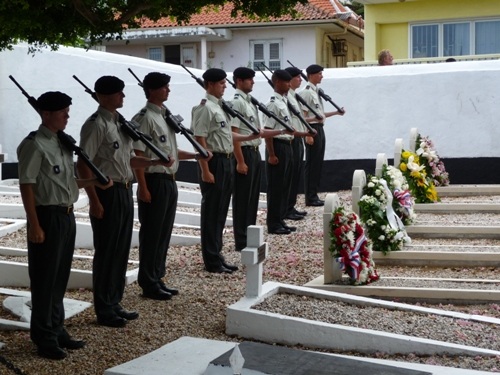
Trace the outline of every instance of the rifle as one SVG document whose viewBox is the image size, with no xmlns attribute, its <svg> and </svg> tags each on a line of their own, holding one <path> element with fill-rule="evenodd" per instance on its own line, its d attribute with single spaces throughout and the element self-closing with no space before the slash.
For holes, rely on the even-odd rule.
<svg viewBox="0 0 500 375">
<path fill-rule="evenodd" d="M 327 101 L 335 107 L 339 112 L 343 114 L 345 111 L 336 104 L 333 101 L 330 96 L 329 96 L 320 88 L 318 88 L 318 93 L 323 99 Z M 306 80 L 304 81 L 308 82 L 307 74 L 306 76 L 301 70 L 301 76 Z M 287 61 L 292 67 L 296 67 L 288 60 Z"/>
<path fill-rule="evenodd" d="M 92 162 L 88 156 L 83 149 L 76 145 L 76 140 L 71 136 L 67 134 L 62 131 L 58 131 L 57 135 L 61 143 L 68 149 L 75 154 L 80 157 L 83 162 L 91 169 L 100 184 L 105 185 L 109 183 L 109 178 L 102 173 Z M 32 96 L 30 96 L 14 78 L 11 74 L 9 77 L 20 90 L 24 96 L 28 99 L 28 103 L 34 108 L 37 113 L 41 113 L 38 108 L 36 99 Z"/>
<path fill-rule="evenodd" d="M 242 123 L 250 129 L 252 133 L 256 135 L 261 133 L 260 132 L 260 131 L 254 127 L 251 123 L 244 118 L 244 116 L 239 113 L 231 108 L 231 107 L 225 100 L 221 98 L 220 100 L 222 109 L 229 115 L 234 118 L 238 118 Z M 200 86 L 205 89 L 205 87 L 202 79 L 198 77 L 197 77 L 193 74 L 182 64 L 181 65 Z"/>
<path fill-rule="evenodd" d="M 287 105 L 289 109 L 293 114 L 293 115 L 297 117 L 301 122 L 308 130 L 309 134 L 313 134 L 312 135 L 316 134 L 316 132 L 311 126 L 303 117 L 299 110 L 292 105 L 289 101 L 287 101 Z M 271 87 L 274 89 L 274 86 L 272 82 L 260 68 L 261 67 L 257 67 L 267 80 Z M 298 94 L 296 94 L 297 98 Z M 265 67 L 268 69 L 270 68 Z"/>
<path fill-rule="evenodd" d="M 145 144 L 160 160 L 166 163 L 170 163 L 170 158 L 164 155 L 162 151 L 157 148 L 150 140 L 151 138 L 143 133 L 137 130 L 138 124 L 136 126 L 131 123 L 124 118 L 119 112 L 116 112 L 118 116 L 118 120 L 121 124 L 121 128 L 131 139 L 135 141 L 139 140 Z M 91 90 L 80 80 L 73 74 L 73 78 L 78 82 L 85 88 L 85 92 L 89 94 L 98 102 L 97 94 Z"/>
<path fill-rule="evenodd" d="M 164 106 L 166 114 L 165 119 L 166 123 L 168 124 L 170 128 L 174 130 L 175 133 L 179 133 L 183 134 L 186 138 L 200 154 L 204 158 L 208 158 L 209 155 L 207 151 L 192 137 L 193 133 L 190 129 L 185 128 L 182 124 L 183 118 L 179 115 L 174 116 L 168 108 Z M 128 70 L 137 80 L 140 87 L 143 87 L 143 83 L 135 74 L 129 67 Z"/>
<path fill-rule="evenodd" d="M 277 115 L 272 112 L 268 110 L 266 106 L 255 98 L 253 96 L 249 95 L 252 103 L 254 105 L 265 115 L 269 118 L 273 119 L 281 125 L 289 132 L 294 132 L 295 130 L 290 126 L 280 119 Z M 236 84 L 231 81 L 232 80 L 226 79 L 231 85 L 235 90 L 236 88 Z"/>
<path fill-rule="evenodd" d="M 308 108 L 308 109 L 316 118 L 317 119 L 321 121 L 323 120 L 323 117 L 312 107 L 297 93 L 295 93 L 295 96 L 298 102 L 304 106 Z M 261 63 L 264 67 L 272 73 L 271 69 L 268 67 L 263 63 Z M 301 71 L 301 75 L 303 74 Z"/>
</svg>

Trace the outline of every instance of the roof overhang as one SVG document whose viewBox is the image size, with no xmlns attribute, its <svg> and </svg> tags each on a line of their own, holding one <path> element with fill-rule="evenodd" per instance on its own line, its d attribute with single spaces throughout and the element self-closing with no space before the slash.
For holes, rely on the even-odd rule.
<svg viewBox="0 0 500 375">
<path fill-rule="evenodd" d="M 217 41 L 232 40 L 232 31 L 226 28 L 211 28 L 203 26 L 195 26 L 193 27 L 178 27 L 158 28 L 138 29 L 125 31 L 122 36 L 122 40 L 116 41 L 108 41 L 104 44 L 110 44 L 123 43 L 123 39 L 127 41 L 131 44 L 138 43 L 142 44 L 150 42 L 154 43 L 171 42 L 173 38 L 176 42 L 183 43 L 199 42 L 200 37 L 205 37 L 207 41 Z"/>
<path fill-rule="evenodd" d="M 388 3 L 406 2 L 415 1 L 419 1 L 417 0 L 355 0 L 358 2 L 365 5 L 376 5 Z"/>
</svg>

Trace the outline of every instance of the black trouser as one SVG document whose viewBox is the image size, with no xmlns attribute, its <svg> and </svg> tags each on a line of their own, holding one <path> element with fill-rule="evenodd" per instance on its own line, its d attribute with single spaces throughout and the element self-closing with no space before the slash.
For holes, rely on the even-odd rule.
<svg viewBox="0 0 500 375">
<path fill-rule="evenodd" d="M 305 149 L 306 158 L 304 178 L 305 180 L 305 199 L 306 203 L 317 200 L 319 199 L 318 194 L 325 151 L 325 146 L 326 142 L 324 130 L 322 124 L 310 124 L 317 131 L 317 135 L 315 136 L 313 145 L 308 145 L 306 142 Z"/>
<path fill-rule="evenodd" d="M 234 165 L 234 156 L 231 154 L 222 154 L 214 153 L 212 159 L 208 162 L 210 172 L 214 175 L 215 183 L 206 183 L 201 180 L 201 173 L 200 176 L 200 186 L 202 195 L 200 224 L 201 226 L 201 247 L 204 264 L 207 269 L 212 269 L 220 267 L 225 260 L 221 253 L 223 242 L 223 234 L 233 187 Z"/>
<path fill-rule="evenodd" d="M 133 201 L 131 188 L 115 182 L 113 187 L 103 190 L 96 188 L 96 192 L 104 210 L 104 215 L 102 219 L 98 219 L 92 216 L 90 217 L 93 231 L 93 238 L 95 250 L 93 264 L 93 283 L 94 307 L 97 317 L 103 319 L 110 319 L 116 316 L 115 310 L 118 308 L 123 296 L 125 285 L 125 280 L 133 227 Z"/>
<path fill-rule="evenodd" d="M 36 210 L 39 223 L 45 234 L 45 239 L 43 243 L 35 243 L 28 241 L 28 266 L 30 281 L 32 308 L 30 327 L 30 337 L 37 346 L 44 347 L 50 347 L 59 346 L 58 339 L 65 339 L 69 337 L 64 328 L 64 321 L 65 317 L 63 300 L 69 278 L 74 249 L 76 230 L 74 214 L 56 206 L 38 206 Z"/>
<path fill-rule="evenodd" d="M 176 183 L 172 175 L 160 173 L 146 173 L 145 176 L 147 187 L 151 196 L 151 202 L 148 203 L 138 200 L 138 211 L 141 224 L 139 235 L 139 263 L 138 284 L 144 290 L 150 290 L 158 288 L 161 278 L 165 276 L 166 272 L 166 262 L 167 254 L 175 218 L 178 194 Z"/>
<path fill-rule="evenodd" d="M 273 137 L 274 152 L 279 161 L 277 165 L 272 165 L 268 163 L 268 153 L 266 149 L 267 196 L 267 221 L 268 231 L 274 231 L 283 227 L 287 209 L 292 173 L 292 151 L 291 142 L 274 138 Z"/>
<path fill-rule="evenodd" d="M 295 137 L 292 143 L 293 160 L 292 175 L 288 205 L 287 210 L 287 214 L 293 214 L 295 209 L 299 187 L 300 178 L 302 171 L 303 167 L 304 149 L 303 139 L 300 137 Z"/>
<path fill-rule="evenodd" d="M 233 227 L 235 242 L 235 246 L 236 250 L 243 250 L 247 245 L 247 227 L 256 224 L 256 219 L 258 208 L 260 190 L 261 176 L 261 155 L 258 146 L 242 146 L 242 151 L 245 162 L 249 170 L 246 175 L 238 173 L 235 167 L 235 174 L 232 203 L 233 213 Z"/>
</svg>

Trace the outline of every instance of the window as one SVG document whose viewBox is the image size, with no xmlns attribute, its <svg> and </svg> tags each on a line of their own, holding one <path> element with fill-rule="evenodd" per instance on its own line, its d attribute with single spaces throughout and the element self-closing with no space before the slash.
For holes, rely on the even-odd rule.
<svg viewBox="0 0 500 375">
<path fill-rule="evenodd" d="M 411 25 L 410 42 L 412 58 L 473 55 L 500 53 L 500 20 L 478 20 L 474 21 L 454 22 L 447 23 L 425 24 Z"/>
<path fill-rule="evenodd" d="M 256 41 L 250 41 L 250 51 L 251 61 L 254 71 L 263 63 L 272 70 L 281 69 L 282 44 L 282 40 L 258 40 Z"/>
<path fill-rule="evenodd" d="M 156 61 L 164 62 L 163 57 L 162 47 L 152 47 L 148 48 L 148 59 Z"/>
</svg>

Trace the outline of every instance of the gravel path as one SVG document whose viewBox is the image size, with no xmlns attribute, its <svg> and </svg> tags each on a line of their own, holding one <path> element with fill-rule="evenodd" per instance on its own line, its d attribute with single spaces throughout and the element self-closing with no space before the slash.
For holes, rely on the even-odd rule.
<svg viewBox="0 0 500 375">
<path fill-rule="evenodd" d="M 102 374 L 106 369 L 146 354 L 183 336 L 190 336 L 229 341 L 240 341 L 238 337 L 230 337 L 225 334 L 225 311 L 227 306 L 239 300 L 244 294 L 245 273 L 240 271 L 228 276 L 205 273 L 199 247 L 172 246 L 169 251 L 166 284 L 180 289 L 180 295 L 167 302 L 153 301 L 142 298 L 137 282 L 126 287 L 123 306 L 140 312 L 140 319 L 129 322 L 124 330 L 97 326 L 92 308 L 67 320 L 66 327 L 73 336 L 87 341 L 87 346 L 82 350 L 70 352 L 69 357 L 62 361 L 49 361 L 37 357 L 27 331 L 0 331 L 0 341 L 6 343 L 0 354 L 7 364 L 0 360 L 0 374 Z M 264 265 L 264 281 L 274 281 L 297 285 L 303 285 L 321 274 L 323 267 L 323 239 L 322 220 L 323 208 L 307 207 L 308 215 L 304 221 L 289 223 L 298 227 L 297 232 L 288 236 L 265 235 L 270 247 L 270 254 Z M 432 269 L 401 267 L 380 267 L 380 286 L 385 281 L 383 276 L 404 276 L 408 284 L 409 277 L 455 277 L 493 279 L 499 279 L 497 269 Z M 358 316 L 360 312 L 358 307 L 316 300 L 289 300 L 290 296 L 268 300 L 269 307 L 287 315 L 287 308 L 294 308 L 299 316 L 306 317 L 311 311 L 328 312 L 330 316 Z M 374 353 L 374 357 L 489 371 L 500 371 L 500 358 L 429 356 L 406 355 L 402 356 Z M 498 348 L 498 328 L 482 327 L 475 336 L 467 330 L 471 328 L 464 323 L 465 327 L 450 325 L 450 321 L 443 321 L 433 328 L 441 337 L 452 336 L 462 337 L 459 332 L 467 336 L 464 340 L 479 336 L 476 346 L 487 345 L 490 340 Z M 397 321 L 400 330 L 420 332 L 419 323 L 421 316 L 390 317 L 385 310 L 377 312 L 377 319 L 373 319 L 373 314 L 357 320 L 372 320 L 371 329 L 384 329 Z M 499 240 L 431 240 L 417 239 L 411 244 L 431 246 L 438 244 L 457 246 L 473 245 L 487 247 L 500 245 Z M 499 317 L 499 304 L 464 306 L 445 305 L 436 307 L 471 313 Z M 240 265 L 240 254 L 234 251 L 234 243 L 231 230 L 227 230 L 224 236 L 224 254 L 228 262 Z M 25 248 L 25 231 L 20 231 L 0 239 L 0 246 Z M 92 302 L 92 294 L 89 289 L 67 291 L 66 297 Z M 344 191 L 338 193 L 346 206 L 350 208 L 350 192 Z M 265 210 L 259 211 L 258 224 L 265 225 Z M 298 206 L 303 209 L 303 195 Z M 338 314 L 330 313 L 338 308 Z M 343 354 L 361 355 L 354 352 Z M 340 324 L 351 324 L 346 320 Z M 80 251 L 88 255 L 89 251 Z"/>
</svg>

